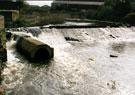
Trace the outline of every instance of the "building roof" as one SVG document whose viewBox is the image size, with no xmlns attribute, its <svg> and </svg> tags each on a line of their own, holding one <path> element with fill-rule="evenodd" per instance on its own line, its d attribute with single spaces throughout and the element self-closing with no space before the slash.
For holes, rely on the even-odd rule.
<svg viewBox="0 0 135 95">
<path fill-rule="evenodd" d="M 55 1 L 52 3 L 61 4 L 67 4 L 80 5 L 100 5 L 104 4 L 104 2 L 100 2 L 88 1 Z"/>
</svg>

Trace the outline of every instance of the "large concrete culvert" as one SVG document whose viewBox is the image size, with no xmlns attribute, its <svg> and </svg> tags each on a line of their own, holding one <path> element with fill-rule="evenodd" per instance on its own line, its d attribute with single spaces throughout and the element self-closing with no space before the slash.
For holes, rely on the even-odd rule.
<svg viewBox="0 0 135 95">
<path fill-rule="evenodd" d="M 34 62 L 38 62 L 50 59 L 51 58 L 53 58 L 54 54 L 54 49 L 49 46 L 48 45 L 44 43 L 34 39 L 30 37 L 24 38 L 26 37 L 22 37 L 17 41 L 17 45 L 16 46 L 18 51 L 28 58 L 29 60 Z"/>
</svg>

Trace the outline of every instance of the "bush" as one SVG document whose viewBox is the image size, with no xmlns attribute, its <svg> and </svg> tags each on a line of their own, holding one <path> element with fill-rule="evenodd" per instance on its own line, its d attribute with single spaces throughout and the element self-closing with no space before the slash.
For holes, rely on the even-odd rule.
<svg viewBox="0 0 135 95">
<path fill-rule="evenodd" d="M 135 13 L 131 13 L 127 14 L 124 18 L 124 22 L 125 22 L 131 25 L 135 25 Z"/>
<path fill-rule="evenodd" d="M 93 10 L 89 9 L 89 11 L 88 9 L 85 15 L 86 18 L 89 19 L 97 19 L 98 12 L 96 11 L 98 10 Z"/>
<path fill-rule="evenodd" d="M 28 23 L 26 20 L 27 19 L 21 18 L 17 18 L 19 19 L 15 19 L 17 20 L 13 22 L 13 26 L 16 27 L 26 27 Z"/>
<path fill-rule="evenodd" d="M 121 0 L 123 1 L 119 0 L 118 0 L 116 4 L 113 6 L 113 10 L 115 11 L 113 11 L 115 18 L 116 16 L 118 21 L 119 21 L 123 19 L 127 14 L 131 12 L 131 7 L 130 0 Z"/>
<path fill-rule="evenodd" d="M 131 8 L 130 0 L 105 0 L 105 4 L 100 7 L 99 12 L 99 16 L 100 20 L 107 20 L 116 21 L 120 21 L 124 18 L 122 17 L 125 17 L 129 12 L 130 14 Z"/>
<path fill-rule="evenodd" d="M 113 13 L 112 15 L 113 11 L 113 10 L 111 6 L 101 6 L 101 8 L 99 10 L 98 16 L 100 20 L 112 20 L 113 18 Z"/>
</svg>

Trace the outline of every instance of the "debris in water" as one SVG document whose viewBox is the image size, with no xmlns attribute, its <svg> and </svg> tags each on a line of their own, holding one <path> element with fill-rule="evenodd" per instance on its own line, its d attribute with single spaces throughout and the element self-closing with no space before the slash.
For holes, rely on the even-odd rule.
<svg viewBox="0 0 135 95">
<path fill-rule="evenodd" d="M 110 57 L 115 57 L 115 58 L 119 56 L 111 54 Z"/>
<path fill-rule="evenodd" d="M 111 80 L 111 83 L 107 83 L 107 87 L 108 85 L 111 89 L 115 90 L 116 88 L 116 81 Z"/>
<path fill-rule="evenodd" d="M 112 89 L 115 90 L 116 88 L 116 82 L 114 81 L 112 81 L 113 85 L 112 83 Z"/>
<path fill-rule="evenodd" d="M 94 61 L 94 59 L 92 58 L 90 58 L 87 60 Z"/>
<path fill-rule="evenodd" d="M 63 37 L 67 40 L 65 41 L 78 41 L 79 43 L 79 40 L 71 37 Z"/>
<path fill-rule="evenodd" d="M 115 37 L 111 34 L 112 35 L 108 35 L 112 38 L 117 38 Z"/>
</svg>

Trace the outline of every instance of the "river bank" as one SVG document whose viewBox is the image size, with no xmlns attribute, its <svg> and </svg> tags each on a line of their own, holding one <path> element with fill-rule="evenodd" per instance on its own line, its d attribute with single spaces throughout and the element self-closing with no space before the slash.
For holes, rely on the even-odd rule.
<svg viewBox="0 0 135 95">
<path fill-rule="evenodd" d="M 124 24 L 120 22 L 111 21 L 107 21 L 95 19 L 88 19 L 85 17 L 85 13 L 78 12 L 66 11 L 50 11 L 52 10 L 45 11 L 39 12 L 41 11 L 36 11 L 36 10 L 32 12 L 32 15 L 29 13 L 26 12 L 29 10 L 25 9 L 26 10 L 20 13 L 20 18 L 18 18 L 22 20 L 20 24 L 25 22 L 25 26 L 27 27 L 40 26 L 49 25 L 47 24 L 57 25 L 66 24 L 64 23 L 70 24 L 66 22 L 84 23 L 90 23 L 86 25 L 91 26 L 114 26 L 118 25 L 116 26 L 123 26 Z M 16 25 L 19 26 L 21 25 Z"/>
</svg>

